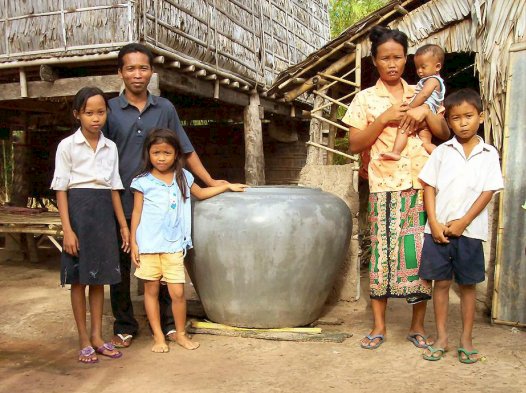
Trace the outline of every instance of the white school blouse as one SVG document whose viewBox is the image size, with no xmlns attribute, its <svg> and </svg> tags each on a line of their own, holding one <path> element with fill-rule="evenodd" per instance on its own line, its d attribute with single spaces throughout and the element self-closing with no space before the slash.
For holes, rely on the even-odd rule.
<svg viewBox="0 0 526 393">
<path fill-rule="evenodd" d="M 469 157 L 465 156 L 462 146 L 455 137 L 443 143 L 435 149 L 419 175 L 420 180 L 436 189 L 436 200 L 435 204 L 437 220 L 443 224 L 463 217 L 483 191 L 500 191 L 503 187 L 503 178 L 501 172 L 498 153 L 495 148 L 487 144 L 479 137 L 479 142 L 473 149 Z M 463 236 L 479 239 L 486 241 L 488 234 L 488 212 L 486 207 L 471 223 L 464 232 Z M 426 222 L 425 233 L 431 234 L 430 226 Z"/>
<path fill-rule="evenodd" d="M 64 139 L 59 143 L 56 154 L 55 169 L 51 189 L 65 191 L 72 188 L 87 188 L 119 190 L 124 188 L 119 175 L 119 167 L 118 152 L 114 142 L 106 138 L 101 132 L 95 152 L 91 147 L 79 128 L 74 134 Z"/>
</svg>

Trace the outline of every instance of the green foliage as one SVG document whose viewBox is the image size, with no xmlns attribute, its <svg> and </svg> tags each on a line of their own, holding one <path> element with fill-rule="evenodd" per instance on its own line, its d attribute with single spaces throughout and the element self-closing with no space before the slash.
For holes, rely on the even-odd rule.
<svg viewBox="0 0 526 393">
<path fill-rule="evenodd" d="M 366 16 L 382 7 L 388 3 L 388 0 L 329 0 L 329 14 L 331 26 L 331 36 L 332 38 L 336 37 L 346 29 Z"/>
</svg>

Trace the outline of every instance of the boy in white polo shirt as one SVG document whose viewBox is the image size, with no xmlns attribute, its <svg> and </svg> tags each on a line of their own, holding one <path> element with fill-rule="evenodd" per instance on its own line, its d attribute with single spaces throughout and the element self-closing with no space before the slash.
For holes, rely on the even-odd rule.
<svg viewBox="0 0 526 393">
<path fill-rule="evenodd" d="M 436 342 L 423 353 L 424 359 L 433 361 L 440 360 L 446 351 L 448 346 L 447 323 L 449 291 L 453 276 L 460 289 L 463 328 L 457 353 L 460 362 L 469 364 L 477 362 L 480 356 L 472 343 L 472 332 L 476 302 L 475 285 L 485 280 L 485 268 L 482 242 L 487 239 L 488 227 L 488 213 L 486 208 L 494 193 L 503 188 L 503 183 L 498 154 L 495 148 L 485 143 L 477 134 L 479 125 L 483 123 L 482 103 L 478 93 L 470 89 L 462 89 L 448 96 L 445 102 L 447 122 L 456 136 L 434 150 L 419 176 L 424 183 L 424 198 L 428 221 L 426 226 L 419 277 L 426 280 L 434 280 L 433 297 L 436 327 L 438 336 Z"/>
</svg>

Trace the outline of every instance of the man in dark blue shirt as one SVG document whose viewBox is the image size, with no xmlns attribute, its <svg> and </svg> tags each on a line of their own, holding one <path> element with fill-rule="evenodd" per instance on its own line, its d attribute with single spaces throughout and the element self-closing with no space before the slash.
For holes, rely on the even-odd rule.
<svg viewBox="0 0 526 393">
<path fill-rule="evenodd" d="M 176 111 L 171 102 L 164 98 L 151 95 L 147 88 L 153 73 L 153 55 L 149 49 L 140 44 L 134 43 L 124 46 L 120 51 L 118 57 L 118 72 L 124 83 L 125 89 L 121 95 L 108 101 L 110 108 L 104 134 L 116 143 L 119 155 L 119 172 L 125 189 L 121 197 L 125 215 L 129 223 L 133 207 L 133 196 L 130 190 L 131 182 L 141 164 L 143 141 L 153 128 L 168 128 L 177 133 L 185 154 L 188 169 L 208 186 L 220 185 L 226 181 L 213 179 L 203 166 L 182 126 Z M 130 293 L 130 282 L 131 260 L 129 254 L 121 252 L 120 259 L 121 283 L 110 287 L 112 310 L 115 318 L 113 343 L 118 347 L 127 347 L 138 330 L 138 324 L 134 316 Z M 175 340 L 175 329 L 170 299 L 166 286 L 162 285 L 159 297 L 162 329 L 169 340 Z"/>
</svg>

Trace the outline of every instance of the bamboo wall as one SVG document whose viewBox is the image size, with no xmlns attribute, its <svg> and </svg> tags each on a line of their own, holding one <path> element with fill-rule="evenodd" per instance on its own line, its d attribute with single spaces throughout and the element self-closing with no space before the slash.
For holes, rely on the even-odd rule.
<svg viewBox="0 0 526 393">
<path fill-rule="evenodd" d="M 302 60 L 311 52 L 319 48 L 329 39 L 328 0 L 315 0 L 307 2 L 298 0 L 75 0 L 0 0 L 0 61 L 37 58 L 50 55 L 61 56 L 112 51 L 130 41 L 144 41 L 190 59 L 194 59 L 221 70 L 227 70 L 244 77 L 247 81 L 270 85 L 279 72 Z"/>
</svg>

